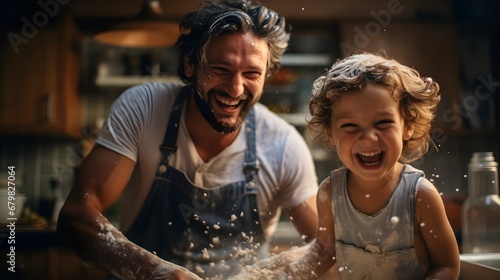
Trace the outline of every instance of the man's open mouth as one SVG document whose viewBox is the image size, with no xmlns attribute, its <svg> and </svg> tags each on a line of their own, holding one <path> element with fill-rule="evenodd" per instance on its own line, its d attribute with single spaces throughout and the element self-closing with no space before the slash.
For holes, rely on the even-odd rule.
<svg viewBox="0 0 500 280">
<path fill-rule="evenodd" d="M 237 99 L 231 100 L 223 98 L 216 97 L 215 100 L 219 106 L 221 106 L 226 107 L 231 109 L 235 109 L 247 99 Z"/>
</svg>

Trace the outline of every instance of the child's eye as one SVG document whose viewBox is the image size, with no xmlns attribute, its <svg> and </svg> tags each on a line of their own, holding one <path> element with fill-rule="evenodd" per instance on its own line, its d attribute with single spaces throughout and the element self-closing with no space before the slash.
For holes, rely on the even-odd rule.
<svg viewBox="0 0 500 280">
<path fill-rule="evenodd" d="M 392 125 L 395 122 L 392 120 L 388 119 L 386 120 L 382 120 L 377 122 L 376 125 L 377 127 L 382 128 L 386 128 Z"/>
<path fill-rule="evenodd" d="M 345 124 L 341 124 L 340 127 L 341 128 L 344 130 L 349 131 L 354 131 L 359 127 L 355 124 L 353 123 L 343 123 Z"/>
</svg>

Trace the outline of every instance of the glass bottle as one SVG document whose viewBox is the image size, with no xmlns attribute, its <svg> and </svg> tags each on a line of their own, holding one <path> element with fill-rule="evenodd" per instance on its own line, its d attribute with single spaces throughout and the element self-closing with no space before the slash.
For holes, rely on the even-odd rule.
<svg viewBox="0 0 500 280">
<path fill-rule="evenodd" d="M 498 164 L 495 160 L 492 152 L 474 152 L 468 167 L 468 197 L 465 201 L 462 207 L 462 253 L 500 253 L 500 203 L 498 179 Z"/>
</svg>

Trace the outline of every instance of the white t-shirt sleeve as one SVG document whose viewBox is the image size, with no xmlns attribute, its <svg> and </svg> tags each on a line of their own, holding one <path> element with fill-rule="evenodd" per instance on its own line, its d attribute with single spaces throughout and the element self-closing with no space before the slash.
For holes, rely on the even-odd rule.
<svg viewBox="0 0 500 280">
<path fill-rule="evenodd" d="M 144 130 L 152 125 L 154 110 L 154 95 L 163 89 L 159 85 L 148 83 L 127 89 L 114 103 L 97 139 L 97 143 L 120 154 L 129 158 L 137 163 L 143 138 L 147 134 Z"/>
<path fill-rule="evenodd" d="M 279 185 L 284 189 L 282 189 L 280 198 L 282 206 L 285 208 L 297 205 L 306 200 L 317 193 L 318 187 L 317 177 L 314 163 L 309 149 L 302 136 L 294 128 L 287 138 L 282 162 L 281 177 L 282 182 Z"/>
</svg>

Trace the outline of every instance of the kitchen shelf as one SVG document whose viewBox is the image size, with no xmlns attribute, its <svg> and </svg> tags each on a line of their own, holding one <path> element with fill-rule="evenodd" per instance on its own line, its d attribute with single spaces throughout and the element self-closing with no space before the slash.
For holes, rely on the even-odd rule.
<svg viewBox="0 0 500 280">
<path fill-rule="evenodd" d="M 148 82 L 181 82 L 179 78 L 173 75 L 157 76 L 147 76 L 135 75 L 131 76 L 125 75 L 111 75 L 107 76 L 97 76 L 95 80 L 96 87 L 129 87 Z M 283 66 L 315 67 L 326 66 L 330 63 L 330 58 L 328 55 L 318 54 L 284 54 L 282 57 L 281 62 Z M 285 90 L 288 92 L 297 90 L 295 85 L 289 85 L 289 87 L 281 87 L 281 90 Z"/>
<path fill-rule="evenodd" d="M 328 66 L 331 62 L 331 57 L 326 54 L 310 54 L 306 53 L 304 54 L 288 53 L 284 53 L 281 59 L 281 65 L 286 66 L 315 67 Z"/>
<path fill-rule="evenodd" d="M 268 84 L 264 86 L 264 92 L 271 94 L 294 94 L 297 92 L 298 88 L 299 87 L 295 84 L 292 83 L 288 84 Z"/>
<path fill-rule="evenodd" d="M 172 82 L 179 83 L 182 81 L 176 76 L 144 76 L 136 75 L 132 76 L 118 75 L 111 76 L 97 76 L 95 82 L 97 86 L 102 87 L 129 87 L 141 84 L 148 82 Z"/>
</svg>

